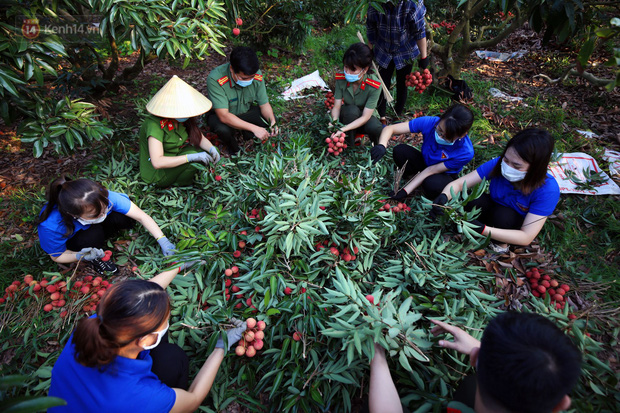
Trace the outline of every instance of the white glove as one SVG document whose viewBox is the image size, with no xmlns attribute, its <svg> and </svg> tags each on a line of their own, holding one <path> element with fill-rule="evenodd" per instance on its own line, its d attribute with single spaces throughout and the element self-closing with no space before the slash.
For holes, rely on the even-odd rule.
<svg viewBox="0 0 620 413">
<path fill-rule="evenodd" d="M 214 163 L 217 163 L 220 159 L 220 155 L 216 147 L 214 146 L 212 146 L 209 150 L 209 154 L 211 155 L 211 159 L 212 158 Z"/>
</svg>

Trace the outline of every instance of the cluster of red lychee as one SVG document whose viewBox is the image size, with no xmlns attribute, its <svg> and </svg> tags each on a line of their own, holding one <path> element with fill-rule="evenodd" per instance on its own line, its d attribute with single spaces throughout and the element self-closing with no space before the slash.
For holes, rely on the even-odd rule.
<svg viewBox="0 0 620 413">
<path fill-rule="evenodd" d="M 558 281 L 550 277 L 549 275 L 541 274 L 537 268 L 533 268 L 525 273 L 530 285 L 533 296 L 544 298 L 546 294 L 551 297 L 551 302 L 555 304 L 556 309 L 563 309 L 565 305 L 564 295 L 571 289 L 568 285 L 564 284 L 560 285 Z"/>
<path fill-rule="evenodd" d="M 404 203 L 399 202 L 398 204 L 394 205 L 392 205 L 384 200 L 379 200 L 379 204 L 380 203 L 384 204 L 379 208 L 379 211 L 393 212 L 394 213 L 407 212 L 411 211 L 411 208 L 409 207 Z"/>
<path fill-rule="evenodd" d="M 291 295 L 293 293 L 293 289 L 290 287 L 285 287 L 284 290 L 284 294 L 287 295 Z M 302 294 L 306 292 L 307 291 L 306 288 L 302 287 L 301 287 L 300 291 Z"/>
<path fill-rule="evenodd" d="M 433 23 L 432 22 L 431 27 L 435 29 L 443 28 L 441 27 L 446 28 L 446 32 L 450 34 L 452 33 L 456 26 L 456 24 L 454 23 L 449 22 L 445 21 L 443 21 L 439 23 Z"/>
<path fill-rule="evenodd" d="M 514 14 L 512 12 L 508 12 L 508 14 L 502 13 L 504 12 L 499 12 L 498 14 L 502 21 L 507 20 L 505 19 L 514 17 Z"/>
<path fill-rule="evenodd" d="M 241 275 L 237 266 L 232 266 L 231 268 L 227 268 L 224 272 L 225 278 L 224 284 L 225 288 L 224 292 L 226 301 L 237 300 L 241 300 L 233 306 L 237 309 L 242 309 L 244 304 L 252 309 L 252 312 L 257 312 L 257 308 L 255 306 L 252 301 L 253 296 L 245 297 L 243 293 L 240 292 L 240 288 L 234 284 L 234 278 L 237 278 Z M 204 305 L 203 309 L 208 309 L 208 306 Z"/>
<path fill-rule="evenodd" d="M 407 75 L 406 80 L 406 86 L 415 88 L 418 93 L 422 93 L 432 82 L 432 75 L 428 69 L 425 69 L 421 72 L 413 72 Z"/>
<path fill-rule="evenodd" d="M 246 321 L 247 325 L 247 329 L 235 350 L 235 353 L 240 356 L 254 357 L 258 351 L 264 347 L 264 343 L 266 323 L 262 320 L 257 322 L 254 318 L 248 318 Z"/>
<path fill-rule="evenodd" d="M 413 116 L 411 117 L 416 118 L 425 116 L 423 112 L 421 111 L 417 111 L 411 115 Z"/>
<path fill-rule="evenodd" d="M 264 215 L 264 211 L 263 210 L 254 208 L 247 212 L 246 211 L 246 216 L 250 219 L 263 219 Z"/>
<path fill-rule="evenodd" d="M 84 305 L 81 310 L 87 313 L 94 311 L 100 299 L 111 284 L 100 277 L 85 276 L 82 281 L 76 281 L 69 288 L 66 281 L 55 281 L 60 277 L 54 276 L 50 281 L 44 278 L 39 281 L 35 280 L 33 276 L 29 274 L 24 277 L 23 281 L 16 280 L 9 286 L 5 290 L 5 294 L 0 300 L 0 304 L 13 299 L 28 299 L 36 296 L 45 301 L 49 301 L 42 307 L 45 312 L 50 312 L 53 310 L 60 310 L 59 316 L 63 318 L 67 316 L 68 311 L 66 307 L 69 300 L 74 300 L 88 297 Z M 17 296 L 23 292 L 23 296 Z"/>
<path fill-rule="evenodd" d="M 335 99 L 333 92 L 330 91 L 326 93 L 326 98 L 324 103 L 325 103 L 326 108 L 330 110 L 334 107 Z"/>
<path fill-rule="evenodd" d="M 332 241 L 330 248 L 330 253 L 340 258 L 346 262 L 355 261 L 357 257 L 359 251 L 358 247 L 354 246 L 352 248 L 346 247 L 341 251 L 338 249 L 338 245 Z M 319 251 L 324 248 L 327 248 L 329 244 L 329 240 L 325 240 L 322 242 L 318 242 L 315 246 L 315 250 Z"/>
<path fill-rule="evenodd" d="M 336 132 L 333 136 L 325 139 L 325 141 L 328 145 L 328 152 L 336 156 L 340 155 L 343 151 L 343 150 L 347 148 L 347 144 L 345 142 L 345 136 L 346 136 L 344 132 Z"/>
<path fill-rule="evenodd" d="M 233 28 L 233 32 L 232 30 L 234 36 L 239 36 L 240 34 L 240 29 L 237 27 Z M 236 20 L 235 21 L 237 26 L 242 26 L 243 22 L 241 18 L 236 18 Z"/>
</svg>

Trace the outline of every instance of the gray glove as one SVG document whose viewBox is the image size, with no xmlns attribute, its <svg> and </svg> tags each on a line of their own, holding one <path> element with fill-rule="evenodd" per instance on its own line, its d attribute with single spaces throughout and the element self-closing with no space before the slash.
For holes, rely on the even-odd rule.
<svg viewBox="0 0 620 413">
<path fill-rule="evenodd" d="M 89 247 L 85 248 L 84 247 L 81 251 L 76 253 L 76 257 L 78 260 L 83 259 L 86 261 L 93 261 L 93 260 L 102 258 L 105 256 L 105 252 L 101 249 Z"/>
<path fill-rule="evenodd" d="M 213 162 L 213 158 L 206 152 L 200 152 L 196 153 L 191 153 L 186 155 L 188 161 L 191 162 L 202 162 L 206 164 Z"/>
<path fill-rule="evenodd" d="M 214 146 L 213 146 L 209 149 L 209 153 L 214 163 L 217 163 L 220 159 L 220 155 L 216 147 Z"/>
<path fill-rule="evenodd" d="M 229 350 L 234 344 L 240 340 L 243 334 L 247 328 L 247 323 L 244 321 L 238 320 L 234 318 L 231 318 L 231 321 L 236 327 L 230 329 L 226 331 L 228 347 L 227 350 Z M 223 338 L 219 338 L 216 343 L 215 347 L 224 349 L 225 347 Z"/>
<path fill-rule="evenodd" d="M 171 243 L 165 236 L 157 240 L 161 248 L 164 255 L 165 256 L 169 256 L 174 254 L 176 247 L 173 243 Z"/>
</svg>

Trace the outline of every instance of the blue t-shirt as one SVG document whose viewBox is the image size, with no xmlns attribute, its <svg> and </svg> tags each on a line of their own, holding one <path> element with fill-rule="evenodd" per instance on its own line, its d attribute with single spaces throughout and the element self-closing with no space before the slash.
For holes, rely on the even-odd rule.
<svg viewBox="0 0 620 413">
<path fill-rule="evenodd" d="M 429 116 L 412 119 L 409 123 L 409 128 L 411 133 L 422 133 L 423 137 L 423 141 L 421 151 L 427 167 L 443 162 L 448 170 L 446 173 L 452 174 L 456 174 L 460 173 L 464 166 L 472 160 L 474 155 L 473 145 L 468 135 L 458 140 L 452 145 L 441 145 L 436 142 L 435 137 L 435 127 L 440 119 L 439 117 Z"/>
<path fill-rule="evenodd" d="M 174 390 L 161 382 L 157 376 L 151 371 L 152 359 L 148 351 L 141 351 L 137 359 L 131 359 L 119 356 L 104 370 L 84 366 L 77 362 L 74 356 L 75 350 L 72 335 L 52 369 L 51 384 L 48 396 L 60 397 L 66 401 L 68 405 L 51 408 L 47 411 L 54 413 L 74 412 L 78 413 L 87 412 L 111 412 L 118 413 L 125 412 L 129 413 L 142 412 L 170 412 L 176 400 L 176 394 Z"/>
<path fill-rule="evenodd" d="M 40 244 L 43 250 L 47 253 L 55 257 L 59 256 L 67 250 L 66 243 L 72 237 L 79 231 L 84 229 L 88 229 L 90 225 L 83 225 L 76 220 L 73 221 L 74 225 L 74 232 L 68 237 L 64 237 L 67 229 L 56 205 L 46 220 L 38 225 L 38 232 Z M 129 197 L 124 194 L 111 191 L 108 191 L 108 197 L 110 209 L 107 214 L 114 211 L 125 214 L 129 211 L 131 204 Z M 44 206 L 41 212 L 46 208 Z"/>
<path fill-rule="evenodd" d="M 489 179 L 490 174 L 501 158 L 497 157 L 479 166 L 476 170 L 481 178 L 485 178 L 490 181 L 490 194 L 493 200 L 500 204 L 511 208 L 524 217 L 529 213 L 541 216 L 548 216 L 552 214 L 559 200 L 560 194 L 559 187 L 554 177 L 547 173 L 544 184 L 528 195 L 523 194 L 520 190 L 516 189 L 510 182 L 501 175 L 493 177 Z"/>
</svg>

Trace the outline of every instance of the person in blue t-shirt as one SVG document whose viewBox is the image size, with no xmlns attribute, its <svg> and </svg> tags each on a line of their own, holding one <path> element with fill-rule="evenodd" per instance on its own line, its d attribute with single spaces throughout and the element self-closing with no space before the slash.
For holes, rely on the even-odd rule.
<svg viewBox="0 0 620 413">
<path fill-rule="evenodd" d="M 449 200 L 451 190 L 458 194 L 465 182 L 469 189 L 486 179 L 490 182 L 490 192 L 467 204 L 465 209 L 470 210 L 476 207 L 481 209 L 480 219 L 474 221 L 477 231 L 483 235 L 488 235 L 496 241 L 518 245 L 529 245 L 542 228 L 548 216 L 552 214 L 559 200 L 560 194 L 559 187 L 555 179 L 547 171 L 554 145 L 554 138 L 545 130 L 530 128 L 519 132 L 508 142 L 502 155 L 483 164 L 474 171 L 447 185 L 439 196 L 433 201 L 434 205 L 430 213 L 433 217 L 441 213 L 442 207 Z"/>
<path fill-rule="evenodd" d="M 371 159 L 376 163 L 385 155 L 388 142 L 393 135 L 405 133 L 422 133 L 423 137 L 421 151 L 409 145 L 403 144 L 397 145 L 393 151 L 393 158 L 398 168 L 402 168 L 406 164 L 404 177 L 418 174 L 397 193 L 390 196 L 394 199 L 402 202 L 412 191 L 421 186 L 426 196 L 432 199 L 439 195 L 446 185 L 456 179 L 465 165 L 470 162 L 474 155 L 473 146 L 468 134 L 474 120 L 473 113 L 466 107 L 460 104 L 455 104 L 439 117 L 431 116 L 419 117 L 407 122 L 386 126 L 381 133 L 379 144 L 373 147 L 371 151 Z"/>
<path fill-rule="evenodd" d="M 188 263 L 158 275 L 149 280 L 132 279 L 113 284 L 102 297 L 95 315 L 89 318 L 82 318 L 52 369 L 49 395 L 64 399 L 67 405 L 48 409 L 53 413 L 76 412 L 191 412 L 197 410 L 211 388 L 226 351 L 241 338 L 247 327 L 247 323 L 232 319 L 234 327 L 226 331 L 227 344 L 220 338 L 191 385 L 186 389 L 188 370 L 187 356 L 177 345 L 168 343 L 166 350 L 155 353 L 164 343 L 160 342 L 167 332 L 170 316 L 170 298 L 165 290 L 177 273 L 193 263 Z M 162 359 L 167 369 L 158 373 L 154 367 Z"/>
<path fill-rule="evenodd" d="M 41 211 L 38 227 L 38 234 L 41 247 L 57 263 L 70 263 L 82 260 L 89 261 L 98 273 L 116 272 L 118 267 L 111 261 L 103 261 L 105 241 L 120 230 L 132 228 L 136 221 L 140 222 L 158 242 L 164 255 L 173 255 L 175 247 L 164 235 L 157 223 L 147 214 L 133 203 L 127 195 L 107 190 L 100 184 L 88 179 L 71 180 L 63 175 L 49 184 L 46 196 L 48 202 Z"/>
</svg>

